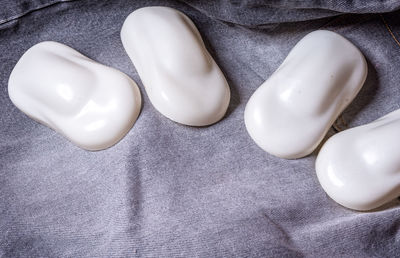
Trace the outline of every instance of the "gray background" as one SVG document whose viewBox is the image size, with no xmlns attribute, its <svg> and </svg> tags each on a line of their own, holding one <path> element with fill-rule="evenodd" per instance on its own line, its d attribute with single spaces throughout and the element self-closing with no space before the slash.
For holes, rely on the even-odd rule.
<svg viewBox="0 0 400 258">
<path fill-rule="evenodd" d="M 319 185 L 314 170 L 316 152 L 306 158 L 288 161 L 271 156 L 257 147 L 246 132 L 243 120 L 244 107 L 250 96 L 275 70 L 298 40 L 315 29 L 328 29 L 342 34 L 360 48 L 368 60 L 369 72 L 365 85 L 355 100 L 337 120 L 327 136 L 344 129 L 372 121 L 383 115 L 400 107 L 400 72 L 400 22 L 400 1 L 199 1 L 59 1 L 53 0 L 17 1 L 0 0 L 0 257 L 105 257 L 116 256 L 249 257 L 283 256 L 338 257 L 400 257 L 400 201 L 396 200 L 375 212 L 356 212 L 343 208 L 327 197 Z M 120 69 L 139 83 L 144 103 L 140 116 L 133 128 L 120 143 L 104 151 L 90 152 L 80 149 L 52 130 L 31 120 L 14 106 L 8 98 L 7 85 L 9 74 L 19 58 L 29 47 L 43 40 L 54 40 L 72 47 L 96 61 Z M 198 27 L 209 50 L 227 77 L 232 93 L 230 107 L 224 119 L 210 127 L 196 128 L 176 124 L 164 117 L 152 107 L 137 74 L 122 46 L 119 35 L 122 24 L 128 14 L 138 8 L 150 5 L 162 5 L 174 7 L 186 13 Z"/>
</svg>

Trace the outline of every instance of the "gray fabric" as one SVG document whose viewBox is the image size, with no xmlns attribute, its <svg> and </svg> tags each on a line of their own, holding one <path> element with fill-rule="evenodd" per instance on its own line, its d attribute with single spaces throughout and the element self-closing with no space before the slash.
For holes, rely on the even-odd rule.
<svg viewBox="0 0 400 258">
<path fill-rule="evenodd" d="M 369 122 L 400 107 L 400 74 L 397 69 L 400 59 L 400 22 L 399 1 L 215 1 L 85 1 L 9 1 L 1 0 L 0 8 L 0 256 L 9 257 L 245 257 L 361 257 L 400 257 L 400 201 L 396 200 L 375 212 L 357 212 L 343 208 L 327 197 L 319 185 L 314 170 L 315 152 L 307 158 L 288 161 L 271 156 L 257 147 L 246 132 L 243 120 L 244 106 L 253 92 L 280 64 L 297 41 L 309 32 L 321 28 L 339 32 L 357 45 L 368 59 L 369 72 L 367 80 L 360 94 L 335 123 L 328 136 L 343 129 Z M 143 96 L 143 109 L 134 127 L 120 143 L 104 151 L 90 152 L 80 149 L 52 130 L 31 120 L 14 106 L 8 98 L 7 81 L 10 73 L 19 58 L 29 47 L 43 40 L 54 40 L 70 46 L 97 61 L 121 70 L 138 82 Z M 232 95 L 228 113 L 222 121 L 209 127 L 196 128 L 179 125 L 162 116 L 151 105 L 138 76 L 122 46 L 119 34 L 124 19 L 131 11 L 147 5 L 162 5 L 175 7 L 188 15 L 198 27 L 209 49 L 229 81 Z M 359 11 L 364 14 L 345 14 Z"/>
</svg>

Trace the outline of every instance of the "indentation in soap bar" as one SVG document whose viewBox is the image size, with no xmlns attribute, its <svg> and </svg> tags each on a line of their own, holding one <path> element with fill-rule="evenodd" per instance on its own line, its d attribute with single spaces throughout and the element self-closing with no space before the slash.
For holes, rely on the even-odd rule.
<svg viewBox="0 0 400 258">
<path fill-rule="evenodd" d="M 223 117 L 229 104 L 230 96 L 230 90 L 225 78 L 218 66 L 206 49 L 199 33 L 192 21 L 182 13 L 169 7 L 146 7 L 137 10 L 130 14 L 125 21 L 121 31 L 121 39 L 126 51 L 131 59 L 144 85 L 150 100 L 156 109 L 165 116 L 176 122 L 193 126 L 203 126 L 215 123 Z"/>
<path fill-rule="evenodd" d="M 326 193 L 334 200 L 340 204 L 348 208 L 358 210 L 370 210 L 378 207 L 392 200 L 400 195 L 400 145 L 398 143 L 400 128 L 400 110 L 397 110 L 369 124 L 357 127 L 340 132 L 329 139 L 323 146 L 318 155 L 316 162 L 316 170 L 319 181 Z"/>
<path fill-rule="evenodd" d="M 276 156 L 289 159 L 303 157 L 309 154 L 317 147 L 332 124 L 338 116 L 354 98 L 361 88 L 367 75 L 367 67 L 365 59 L 359 50 L 351 43 L 341 36 L 333 32 L 320 30 L 308 34 L 296 44 L 282 64 L 269 79 L 258 88 L 248 101 L 245 111 L 245 122 L 247 130 L 254 141 L 264 150 Z"/>
<path fill-rule="evenodd" d="M 48 126 L 62 134 L 75 144 L 85 149 L 92 150 L 99 150 L 107 148 L 118 142 L 129 130 L 135 122 L 139 114 L 141 105 L 141 98 L 139 90 L 135 82 L 122 72 L 98 63 L 84 56 L 72 48 L 56 42 L 42 42 L 30 48 L 20 59 L 10 75 L 8 88 L 10 99 L 18 108 L 32 118 Z"/>
</svg>

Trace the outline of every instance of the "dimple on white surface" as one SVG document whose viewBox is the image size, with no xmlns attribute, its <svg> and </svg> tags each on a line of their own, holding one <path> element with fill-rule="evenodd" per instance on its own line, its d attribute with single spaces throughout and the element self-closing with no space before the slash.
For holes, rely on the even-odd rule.
<svg viewBox="0 0 400 258">
<path fill-rule="evenodd" d="M 371 123 L 343 131 L 331 137 L 323 146 L 318 155 L 316 162 L 316 171 L 320 184 L 328 195 L 334 200 L 340 204 L 348 208 L 358 210 L 370 210 L 378 207 L 392 200 L 400 195 L 400 145 L 398 141 L 400 129 L 400 110 L 397 110 Z"/>
<path fill-rule="evenodd" d="M 194 126 L 203 126 L 212 124 L 220 120 L 226 112 L 230 99 L 230 89 L 223 74 L 207 50 L 197 29 L 191 20 L 184 14 L 174 9 L 166 7 L 146 7 L 137 10 L 130 14 L 126 19 L 121 30 L 121 39 L 124 47 L 135 67 L 142 81 L 149 99 L 153 105 L 161 114 L 178 123 Z"/>
<path fill-rule="evenodd" d="M 354 98 L 361 88 L 366 78 L 367 72 L 367 64 L 362 54 L 353 44 L 343 37 L 331 31 L 319 30 L 308 34 L 295 45 L 279 68 L 256 90 L 247 103 L 245 111 L 245 122 L 247 130 L 253 140 L 264 150 L 276 156 L 289 159 L 300 158 L 310 154 L 319 144 L 332 124 L 338 116 Z"/>
<path fill-rule="evenodd" d="M 82 148 L 89 150 L 99 150 L 107 148 L 115 144 L 131 129 L 139 114 L 141 106 L 141 98 L 139 90 L 135 82 L 122 72 L 98 63 L 84 56 L 75 50 L 60 43 L 48 41 L 34 45 L 23 55 L 15 66 L 9 78 L 8 89 L 10 99 L 20 110 L 35 120 L 46 125 L 62 134 L 72 142 Z"/>
</svg>

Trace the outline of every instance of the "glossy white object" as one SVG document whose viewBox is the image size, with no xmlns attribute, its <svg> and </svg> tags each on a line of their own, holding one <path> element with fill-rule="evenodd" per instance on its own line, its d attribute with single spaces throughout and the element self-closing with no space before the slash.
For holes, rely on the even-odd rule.
<svg viewBox="0 0 400 258">
<path fill-rule="evenodd" d="M 118 142 L 131 128 L 139 115 L 141 104 L 141 98 L 139 90 L 135 82 L 122 72 L 98 63 L 84 56 L 72 48 L 56 42 L 42 42 L 31 47 L 20 59 L 10 75 L 8 87 L 9 96 L 13 103 L 22 111 L 35 120 L 59 132 L 75 144 L 87 150 L 99 150 L 107 148 Z"/>
<path fill-rule="evenodd" d="M 224 75 L 206 49 L 201 37 L 193 22 L 184 14 L 174 9 L 166 7 L 145 7 L 135 11 L 126 18 L 121 31 L 121 39 L 125 49 L 132 61 L 144 85 L 149 98 L 156 109 L 165 116 L 174 121 L 182 124 L 194 126 L 203 126 L 215 123 L 224 116 L 230 101 L 230 90 Z"/>
<path fill-rule="evenodd" d="M 348 208 L 358 210 L 368 210 L 376 208 L 392 200 L 400 195 L 400 146 L 399 142 L 400 134 L 400 109 L 399 109 L 369 124 L 357 127 L 343 131 L 331 137 L 323 146 L 318 155 L 316 162 L 316 170 L 319 181 L 326 193 L 334 200 L 340 204 Z"/>
<path fill-rule="evenodd" d="M 276 156 L 289 159 L 299 158 L 308 155 L 317 147 L 332 124 L 338 116 L 354 98 L 361 88 L 367 75 L 367 64 L 361 52 L 351 43 L 343 37 L 331 31 L 318 30 L 308 34 L 298 42 L 278 69 L 272 74 L 270 78 L 259 87 L 248 101 L 245 111 L 245 122 L 248 132 L 254 141 L 264 150 Z"/>
</svg>

